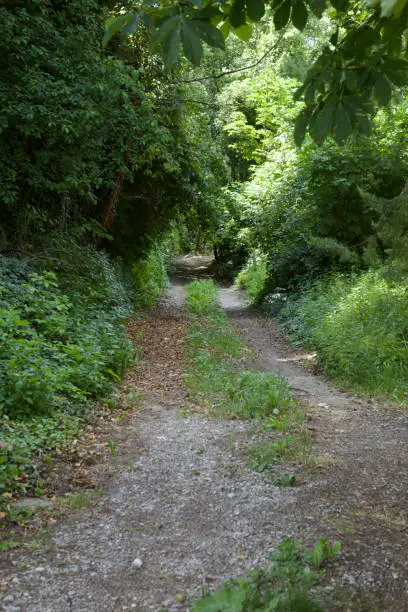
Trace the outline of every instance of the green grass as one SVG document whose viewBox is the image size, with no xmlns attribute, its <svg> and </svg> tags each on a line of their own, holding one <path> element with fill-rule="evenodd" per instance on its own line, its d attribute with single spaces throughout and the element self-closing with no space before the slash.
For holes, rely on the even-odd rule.
<svg viewBox="0 0 408 612">
<path fill-rule="evenodd" d="M 245 290 L 254 302 L 259 297 L 263 290 L 267 275 L 266 264 L 260 257 L 254 256 L 238 274 L 235 280 L 236 285 L 240 288 Z"/>
<path fill-rule="evenodd" d="M 243 368 L 243 363 L 251 354 L 243 339 L 237 334 L 223 311 L 216 303 L 217 292 L 214 281 L 195 281 L 187 286 L 187 305 L 191 318 L 191 322 L 187 337 L 187 355 L 188 367 L 185 377 L 187 387 L 214 415 L 230 418 L 254 419 L 262 432 L 274 436 L 274 440 L 256 445 L 249 452 L 248 463 L 255 469 L 262 471 L 271 464 L 282 461 L 303 461 L 310 449 L 311 442 L 309 433 L 303 427 L 305 416 L 304 412 L 298 405 L 292 394 L 287 380 L 276 372 L 268 373 Z"/>
<path fill-rule="evenodd" d="M 318 595 L 317 586 L 325 576 L 324 566 L 333 561 L 340 553 L 341 547 L 339 542 L 332 542 L 327 538 L 320 538 L 312 548 L 307 548 L 300 542 L 287 538 L 280 543 L 275 554 L 270 555 L 271 565 L 266 568 L 257 568 L 252 571 L 249 577 L 239 580 L 230 580 L 214 593 L 203 596 L 192 608 L 192 612 L 247 612 L 262 612 L 269 610 L 279 612 L 323 612 L 325 605 L 324 597 Z"/>
<path fill-rule="evenodd" d="M 185 378 L 188 388 L 193 391 L 208 394 L 219 411 L 230 416 L 238 416 L 242 418 L 260 418 L 279 415 L 293 407 L 293 398 L 287 381 L 277 373 L 265 373 L 252 370 L 239 370 L 243 360 L 251 355 L 247 346 L 231 325 L 222 309 L 216 305 L 217 290 L 214 281 L 195 281 L 187 286 L 187 306 L 192 318 L 187 338 L 189 367 Z"/>
<path fill-rule="evenodd" d="M 256 471 L 263 472 L 275 463 L 282 462 L 294 461 L 306 464 L 311 453 L 312 441 L 310 433 L 299 424 L 297 427 L 293 427 L 290 433 L 279 439 L 256 444 L 251 449 L 248 460 L 249 466 Z"/>
<path fill-rule="evenodd" d="M 188 284 L 187 289 L 187 300 L 186 302 L 189 312 L 194 315 L 209 315 L 215 313 L 217 310 L 216 302 L 217 292 L 217 288 L 216 283 L 212 280 L 203 280 L 199 281 L 194 281 Z"/>
<path fill-rule="evenodd" d="M 335 275 L 314 284 L 300 294 L 290 297 L 280 316 L 283 328 L 288 331 L 293 341 L 302 343 L 315 349 L 321 366 L 326 374 L 344 386 L 380 397 L 389 397 L 395 401 L 407 403 L 408 394 L 408 281 L 389 282 L 376 270 L 356 276 Z"/>
</svg>

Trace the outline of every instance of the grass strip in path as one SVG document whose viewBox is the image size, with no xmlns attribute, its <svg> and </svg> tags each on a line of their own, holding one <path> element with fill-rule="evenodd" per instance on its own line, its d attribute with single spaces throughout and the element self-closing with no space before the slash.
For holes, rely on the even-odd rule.
<svg viewBox="0 0 408 612">
<path fill-rule="evenodd" d="M 245 362 L 251 355 L 250 349 L 234 329 L 223 310 L 216 304 L 217 288 L 213 280 L 194 281 L 187 286 L 187 306 L 191 321 L 187 335 L 187 355 L 188 369 L 185 377 L 186 385 L 199 404 L 211 414 L 231 418 L 254 419 L 261 439 L 269 438 L 252 446 L 248 459 L 249 466 L 258 471 L 265 471 L 272 465 L 285 461 L 303 461 L 311 449 L 311 436 L 305 425 L 305 413 L 299 407 L 291 392 L 288 382 L 280 374 L 244 369 Z M 282 541 L 276 553 L 270 557 L 272 563 L 268 569 L 256 568 L 248 578 L 230 581 L 212 594 L 203 596 L 193 607 L 193 612 L 228 611 L 285 610 L 317 612 L 324 609 L 309 591 L 323 578 L 322 565 L 340 553 L 340 542 L 331 543 L 328 538 L 320 538 L 312 549 L 307 549 L 300 543 L 289 538 Z M 273 484 L 280 486 L 294 486 L 296 477 L 285 473 L 274 479 Z"/>
<path fill-rule="evenodd" d="M 264 471 L 269 465 L 283 460 L 288 461 L 303 460 L 310 451 L 311 441 L 310 435 L 305 425 L 305 413 L 298 405 L 285 378 L 274 372 L 262 372 L 251 369 L 245 369 L 245 363 L 251 356 L 251 351 L 229 322 L 225 312 L 216 304 L 217 288 L 213 280 L 194 281 L 187 286 L 187 306 L 191 321 L 187 336 L 187 359 L 189 366 L 185 377 L 186 385 L 196 399 L 197 403 L 211 414 L 232 418 L 254 419 L 258 428 L 268 440 L 259 443 L 253 447 L 249 461 L 250 466 L 258 471 Z M 273 432 L 273 439 L 268 439 Z"/>
</svg>

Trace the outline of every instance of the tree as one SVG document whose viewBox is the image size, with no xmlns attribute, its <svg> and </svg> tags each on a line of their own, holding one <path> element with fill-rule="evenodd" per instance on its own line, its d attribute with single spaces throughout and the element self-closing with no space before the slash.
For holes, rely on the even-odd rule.
<svg viewBox="0 0 408 612">
<path fill-rule="evenodd" d="M 406 58 L 408 30 L 408 0 L 368 0 L 364 2 L 349 0 L 315 0 L 236 0 L 221 2 L 189 0 L 178 3 L 164 0 L 160 3 L 143 2 L 136 11 L 126 12 L 119 8 L 120 16 L 108 25 L 105 41 L 121 30 L 125 35 L 133 33 L 140 27 L 146 27 L 151 31 L 154 45 L 161 48 L 166 65 L 170 70 L 182 55 L 196 66 L 200 64 L 203 54 L 203 42 L 212 47 L 223 49 L 227 37 L 232 30 L 243 40 L 250 40 L 253 24 L 266 16 L 272 17 L 276 31 L 283 31 L 291 22 L 299 31 L 304 29 L 311 15 L 331 20 L 331 33 L 319 56 L 313 64 L 295 97 L 305 103 L 296 121 L 295 134 L 297 144 L 301 145 L 307 131 L 319 145 L 330 134 L 342 144 L 352 132 L 369 134 L 371 121 L 377 106 L 386 106 L 391 98 L 393 88 L 408 85 L 408 62 Z"/>
</svg>

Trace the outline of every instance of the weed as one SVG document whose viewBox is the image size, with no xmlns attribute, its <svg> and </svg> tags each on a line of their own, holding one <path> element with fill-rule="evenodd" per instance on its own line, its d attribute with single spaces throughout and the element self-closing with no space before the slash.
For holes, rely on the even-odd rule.
<svg viewBox="0 0 408 612">
<path fill-rule="evenodd" d="M 117 450 L 117 443 L 111 440 L 108 440 L 107 443 L 108 446 L 111 454 L 113 456 L 116 454 Z"/>
<path fill-rule="evenodd" d="M 16 540 L 10 539 L 4 539 L 0 541 L 0 551 L 6 551 L 14 549 L 22 546 L 21 542 Z"/>
<path fill-rule="evenodd" d="M 239 416 L 243 418 L 263 418 L 269 415 L 277 415 L 289 409 L 294 402 L 287 381 L 278 374 L 247 371 L 237 372 L 237 360 L 241 360 L 251 352 L 229 323 L 225 314 L 216 304 L 216 285 L 211 281 L 195 281 L 187 286 L 188 308 L 193 315 L 202 314 L 201 318 L 192 324 L 187 337 L 188 355 L 190 366 L 185 378 L 188 388 L 197 392 L 204 392 L 210 396 L 216 411 L 232 416 Z"/>
<path fill-rule="evenodd" d="M 138 392 L 131 391 L 130 393 L 129 391 L 126 397 L 126 402 L 128 405 L 137 406 L 139 405 L 142 397 L 143 397 L 142 393 Z"/>
<path fill-rule="evenodd" d="M 207 315 L 213 313 L 217 308 L 216 304 L 217 288 L 215 281 L 211 280 L 203 280 L 199 281 L 194 281 L 188 284 L 187 299 L 187 307 L 190 313 L 196 315 Z"/>
<path fill-rule="evenodd" d="M 95 498 L 99 493 L 97 490 L 80 490 L 76 492 L 69 495 L 67 501 L 68 505 L 73 509 L 80 509 L 87 506 L 93 502 Z"/>
<path fill-rule="evenodd" d="M 310 435 L 303 428 L 305 416 L 293 397 L 287 380 L 277 373 L 268 373 L 251 370 L 237 370 L 241 360 L 249 354 L 248 348 L 229 323 L 225 314 L 216 304 L 216 285 L 211 281 L 195 281 L 187 286 L 187 304 L 193 319 L 187 338 L 189 368 L 185 376 L 187 387 L 196 394 L 205 394 L 211 404 L 213 412 L 222 416 L 256 419 L 265 430 L 274 429 L 291 433 L 286 438 L 255 447 L 249 464 L 260 472 L 274 462 L 287 459 L 305 460 L 310 448 Z M 205 404 L 200 400 L 200 405 Z"/>
<path fill-rule="evenodd" d="M 296 485 L 297 479 L 295 475 L 293 474 L 283 473 L 278 476 L 272 479 L 272 483 L 276 486 L 283 487 L 292 487 Z"/>
<path fill-rule="evenodd" d="M 193 612 L 205 612 L 227 610 L 231 612 L 243 612 L 249 610 L 255 612 L 268 610 L 280 612 L 323 612 L 323 602 L 316 600 L 316 587 L 312 597 L 310 590 L 318 584 L 324 576 L 323 565 L 331 561 L 340 554 L 341 547 L 339 542 L 331 543 L 328 538 L 320 538 L 312 548 L 305 548 L 302 543 L 289 538 L 283 540 L 279 545 L 275 554 L 270 555 L 271 564 L 269 568 L 257 568 L 252 571 L 248 579 L 234 580 L 229 581 L 213 594 L 203 596 L 193 607 Z"/>
<path fill-rule="evenodd" d="M 42 552 L 46 552 L 50 551 L 54 549 L 54 544 L 53 539 L 50 533 L 44 529 L 40 529 L 37 533 L 34 539 L 28 543 L 28 548 L 31 550 L 41 550 Z"/>
<path fill-rule="evenodd" d="M 306 463 L 310 454 L 311 448 L 311 437 L 309 432 L 301 427 L 280 439 L 254 445 L 250 451 L 248 463 L 252 469 L 259 472 L 263 472 L 276 462 L 289 461 L 297 461 L 302 463 Z"/>
</svg>

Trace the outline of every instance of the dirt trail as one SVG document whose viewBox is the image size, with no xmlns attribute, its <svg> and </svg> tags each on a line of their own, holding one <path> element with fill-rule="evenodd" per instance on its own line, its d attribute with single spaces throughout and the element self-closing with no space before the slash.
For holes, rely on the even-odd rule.
<svg viewBox="0 0 408 612">
<path fill-rule="evenodd" d="M 285 536 L 305 537 L 309 542 L 324 534 L 342 540 L 344 555 L 335 565 L 327 583 L 328 591 L 342 587 L 354 591 L 374 591 L 376 604 L 354 604 L 353 610 L 376 610 L 408 611 L 408 519 L 407 515 L 408 465 L 408 418 L 405 413 L 360 400 L 340 392 L 299 365 L 297 357 L 284 343 L 271 322 L 250 312 L 240 294 L 228 288 L 220 288 L 220 301 L 256 353 L 256 368 L 278 370 L 288 377 L 298 396 L 309 403 L 310 425 L 314 435 L 314 452 L 318 456 L 314 470 L 300 478 L 298 488 L 280 489 L 246 467 L 245 448 L 256 436 L 249 422 L 209 419 L 191 410 L 182 383 L 182 342 L 187 322 L 182 306 L 184 282 L 207 273 L 208 259 L 188 258 L 178 266 L 169 291 L 147 321 L 140 321 L 145 348 L 143 366 L 128 374 L 126 388 L 144 391 L 143 409 L 129 422 L 126 443 L 118 448 L 115 476 L 106 483 L 105 494 L 89 507 L 76 511 L 53 529 L 49 546 L 32 551 L 16 551 L 4 555 L 0 566 L 3 582 L 0 607 L 4 612 L 88 611 L 149 610 L 188 611 L 190 598 L 199 595 L 201 587 L 212 590 L 225 579 L 245 574 L 257 563 L 265 561 L 270 550 Z M 336 609 L 352 609 L 346 604 Z"/>
</svg>

